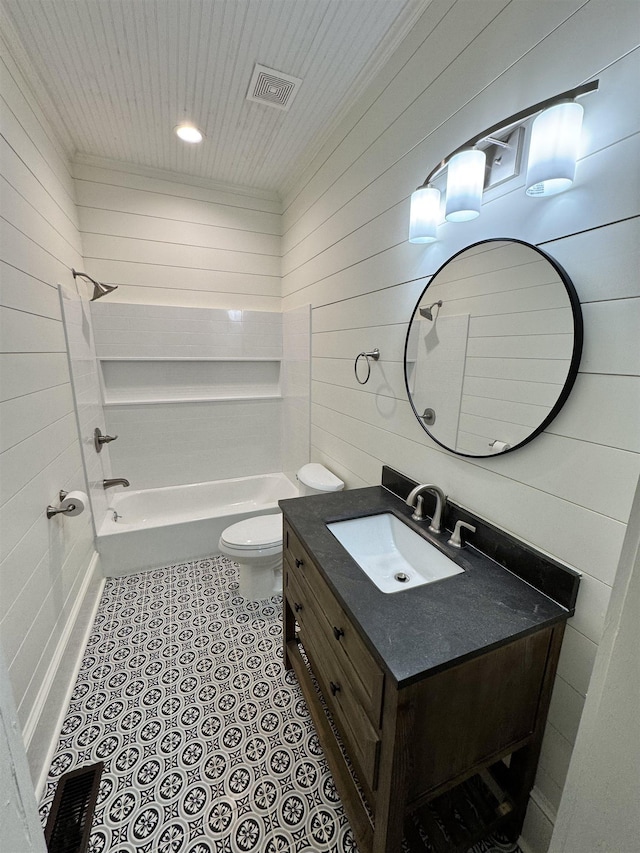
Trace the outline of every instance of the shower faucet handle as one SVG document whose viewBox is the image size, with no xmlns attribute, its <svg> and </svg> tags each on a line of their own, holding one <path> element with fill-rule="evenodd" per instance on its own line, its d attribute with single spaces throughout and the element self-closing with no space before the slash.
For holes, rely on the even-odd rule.
<svg viewBox="0 0 640 853">
<path fill-rule="evenodd" d="M 104 444 L 110 443 L 112 441 L 116 440 L 118 436 L 103 435 L 99 427 L 94 430 L 94 446 L 97 453 L 100 453 Z"/>
</svg>

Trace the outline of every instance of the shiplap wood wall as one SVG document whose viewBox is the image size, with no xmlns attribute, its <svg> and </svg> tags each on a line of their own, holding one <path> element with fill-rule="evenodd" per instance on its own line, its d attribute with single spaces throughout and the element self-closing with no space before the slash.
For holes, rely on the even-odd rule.
<svg viewBox="0 0 640 853">
<path fill-rule="evenodd" d="M 283 291 L 285 308 L 309 301 L 313 307 L 312 460 L 324 462 L 352 487 L 379 482 L 381 464 L 388 463 L 420 481 L 437 481 L 451 498 L 583 573 L 577 611 L 567 631 L 532 805 L 523 836 L 530 850 L 545 850 L 559 802 L 601 632 L 640 467 L 640 355 L 636 337 L 640 328 L 638 138 L 638 9 L 633 3 L 596 0 L 557 3 L 433 0 L 429 14 L 420 21 L 285 201 L 283 237 Z M 569 272 L 579 294 L 585 323 L 585 344 L 580 373 L 566 406 L 542 436 L 521 450 L 486 461 L 453 456 L 432 443 L 414 419 L 405 394 L 402 360 L 406 326 L 422 289 L 441 264 L 463 246 L 490 237 L 515 237 L 541 246 Z M 585 135 L 576 182 L 571 192 L 544 201 L 525 198 L 523 177 L 488 195 L 480 219 L 464 224 L 442 224 L 438 243 L 428 247 L 408 244 L 409 195 L 431 168 L 472 134 L 533 103 L 597 77 L 601 91 L 585 99 Z M 356 384 L 352 365 L 357 352 L 378 346 L 382 354 L 366 387 Z"/>
<path fill-rule="evenodd" d="M 148 170 L 126 171 L 115 163 L 76 163 L 74 169 L 80 228 L 85 258 L 85 271 L 98 280 L 118 285 L 119 289 L 109 296 L 110 301 L 175 305 L 211 308 L 228 308 L 279 311 L 281 307 L 280 278 L 280 252 L 281 204 L 273 193 L 210 188 L 197 181 Z"/>
<path fill-rule="evenodd" d="M 41 773 L 66 699 L 66 691 L 75 663 L 82 625 L 88 621 L 98 588 L 90 509 L 74 519 L 44 517 L 47 503 L 55 503 L 59 490 L 85 489 L 84 479 L 57 287 L 57 281 L 73 287 L 70 268 L 81 264 L 81 247 L 72 179 L 65 156 L 52 136 L 4 41 L 0 38 L 1 58 L 1 213 L 2 241 L 0 319 L 0 442 L 0 636 L 35 782 Z"/>
</svg>

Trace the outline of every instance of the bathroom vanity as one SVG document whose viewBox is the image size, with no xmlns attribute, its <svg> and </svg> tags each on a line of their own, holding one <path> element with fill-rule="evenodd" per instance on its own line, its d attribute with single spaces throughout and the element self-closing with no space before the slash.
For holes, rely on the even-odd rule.
<svg viewBox="0 0 640 853">
<path fill-rule="evenodd" d="M 415 483 L 385 467 L 382 486 L 282 501 L 284 524 L 283 572 L 285 661 L 299 680 L 361 853 L 399 853 L 404 835 L 419 850 L 422 829 L 438 853 L 459 853 L 498 828 L 515 839 L 520 831 L 535 774 L 565 623 L 573 611 L 579 576 L 449 502 L 442 535 L 426 532 L 427 522 L 413 522 L 403 499 Z M 451 577 L 421 586 L 384 594 L 374 585 L 327 527 L 328 522 L 389 512 L 426 537 L 462 569 Z M 459 518 L 476 526 L 469 545 L 459 550 L 447 544 L 453 526 Z"/>
</svg>

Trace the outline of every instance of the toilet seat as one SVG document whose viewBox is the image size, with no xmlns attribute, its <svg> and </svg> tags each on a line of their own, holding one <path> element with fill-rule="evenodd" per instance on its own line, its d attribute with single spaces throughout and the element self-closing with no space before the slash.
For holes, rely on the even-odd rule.
<svg viewBox="0 0 640 853">
<path fill-rule="evenodd" d="M 256 516 L 234 524 L 225 529 L 220 538 L 220 543 L 236 551 L 255 551 L 282 547 L 282 513 Z"/>
</svg>

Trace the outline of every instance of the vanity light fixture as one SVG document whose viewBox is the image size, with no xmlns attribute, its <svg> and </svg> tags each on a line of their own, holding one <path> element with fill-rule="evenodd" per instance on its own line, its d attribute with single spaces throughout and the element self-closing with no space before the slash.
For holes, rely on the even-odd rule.
<svg viewBox="0 0 640 853">
<path fill-rule="evenodd" d="M 183 123 L 175 127 L 175 132 L 178 137 L 184 141 L 190 143 L 198 143 L 202 141 L 204 135 L 198 128 L 191 124 L 187 123 Z"/>
<path fill-rule="evenodd" d="M 429 243 L 437 240 L 437 228 L 440 216 L 441 191 L 437 188 L 429 185 L 417 188 L 411 196 L 410 222 L 409 241 L 416 243 Z"/>
<path fill-rule="evenodd" d="M 486 156 L 485 151 L 473 148 L 461 151 L 454 155 L 448 163 L 447 176 L 445 218 L 449 221 L 456 222 L 468 221 L 475 218 L 479 215 L 482 201 L 482 196 L 485 180 Z"/>
<path fill-rule="evenodd" d="M 532 197 L 544 197 L 568 189 L 574 178 L 584 108 L 574 100 L 599 88 L 596 80 L 536 104 L 507 118 L 470 139 L 450 154 L 430 172 L 411 197 L 409 241 L 413 243 L 430 243 L 437 239 L 437 226 L 442 221 L 441 206 L 441 190 L 434 184 L 447 176 L 444 217 L 449 222 L 463 222 L 476 218 L 480 213 L 483 191 L 518 174 L 520 161 L 526 138 L 525 127 L 533 121 L 531 126 L 527 168 L 526 194 Z"/>
<path fill-rule="evenodd" d="M 548 108 L 539 114 L 533 122 L 530 141 L 526 183 L 526 194 L 535 197 L 553 195 L 569 188 L 574 178 L 584 110 L 581 104 L 574 101 L 564 101 Z"/>
</svg>

